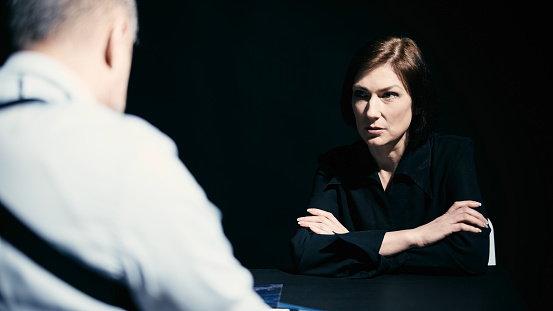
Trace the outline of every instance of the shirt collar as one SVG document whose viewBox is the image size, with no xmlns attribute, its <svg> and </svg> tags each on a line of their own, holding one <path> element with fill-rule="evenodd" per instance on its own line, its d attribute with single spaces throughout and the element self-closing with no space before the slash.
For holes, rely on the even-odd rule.
<svg viewBox="0 0 553 311">
<path fill-rule="evenodd" d="M 342 184 L 342 177 L 353 180 L 364 179 L 369 179 L 379 183 L 380 181 L 378 174 L 378 167 L 367 146 L 364 141 L 359 141 L 348 148 L 347 154 L 341 162 L 342 167 L 340 169 L 345 176 L 335 176 L 329 181 L 329 185 Z M 408 150 L 402 157 L 394 175 L 406 175 L 432 199 L 432 194 L 430 180 L 431 158 L 431 145 L 429 139 L 423 145 L 413 150 Z"/>
<path fill-rule="evenodd" d="M 2 72 L 11 75 L 21 76 L 20 85 L 9 88 L 11 93 L 3 95 L 9 98 L 1 98 L 2 101 L 26 98 L 37 98 L 47 101 L 57 101 L 88 102 L 95 102 L 94 97 L 91 92 L 84 84 L 78 76 L 63 64 L 53 58 L 41 53 L 29 51 L 20 51 L 12 54 L 8 59 L 2 68 Z"/>
<path fill-rule="evenodd" d="M 432 194 L 430 182 L 431 150 L 430 142 L 428 139 L 423 145 L 413 150 L 408 150 L 402 157 L 394 175 L 404 175 L 410 178 L 418 186 L 431 198 Z M 363 143 L 356 146 L 358 148 L 357 156 L 354 163 L 362 163 L 358 168 L 359 174 L 380 183 L 380 179 L 378 175 L 378 167 L 366 144 Z"/>
<path fill-rule="evenodd" d="M 430 183 L 431 153 L 430 141 L 428 139 L 423 145 L 413 150 L 410 150 L 405 153 L 399 163 L 395 173 L 396 176 L 402 174 L 407 176 L 413 180 L 421 189 L 431 197 L 432 197 L 432 193 Z"/>
</svg>

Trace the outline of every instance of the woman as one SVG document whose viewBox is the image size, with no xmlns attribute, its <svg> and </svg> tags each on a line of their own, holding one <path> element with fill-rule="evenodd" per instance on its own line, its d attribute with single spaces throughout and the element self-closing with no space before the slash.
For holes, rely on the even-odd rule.
<svg viewBox="0 0 553 311">
<path fill-rule="evenodd" d="M 299 227 L 291 242 L 294 265 L 298 273 L 315 275 L 368 277 L 391 272 L 454 273 L 475 274 L 484 272 L 488 262 L 489 232 L 487 218 L 475 173 L 472 142 L 468 139 L 456 136 L 443 136 L 432 132 L 437 122 L 438 106 L 436 96 L 429 72 L 418 47 L 411 39 L 388 37 L 367 42 L 354 56 L 347 73 L 342 92 L 341 108 L 345 121 L 356 129 L 363 140 L 351 145 L 333 149 L 321 155 L 307 214 L 297 219 Z"/>
</svg>

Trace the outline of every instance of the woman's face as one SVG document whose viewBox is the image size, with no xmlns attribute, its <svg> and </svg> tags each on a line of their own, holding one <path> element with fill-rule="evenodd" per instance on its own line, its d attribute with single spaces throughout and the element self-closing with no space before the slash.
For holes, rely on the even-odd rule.
<svg viewBox="0 0 553 311">
<path fill-rule="evenodd" d="M 357 130 L 364 141 L 368 144 L 370 148 L 386 146 L 393 148 L 405 148 L 407 140 L 407 132 L 412 119 L 412 102 L 411 97 L 406 90 L 401 81 L 389 65 L 382 65 L 372 70 L 359 78 L 353 85 L 352 102 L 352 106 L 355 117 Z"/>
</svg>

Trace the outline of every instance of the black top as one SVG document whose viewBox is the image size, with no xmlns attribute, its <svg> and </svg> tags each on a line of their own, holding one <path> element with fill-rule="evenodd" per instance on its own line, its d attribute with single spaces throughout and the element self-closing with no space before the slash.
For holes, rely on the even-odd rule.
<svg viewBox="0 0 553 311">
<path fill-rule="evenodd" d="M 319 156 L 319 167 L 316 174 L 308 208 L 318 208 L 332 213 L 350 232 L 345 234 L 327 235 L 316 234 L 307 228 L 299 227 L 291 242 L 293 260 L 296 272 L 309 275 L 369 277 L 394 271 L 433 273 L 458 273 L 475 274 L 484 272 L 487 266 L 489 251 L 489 229 L 483 228 L 481 233 L 463 232 L 455 233 L 428 247 L 411 249 L 390 257 L 378 255 L 385 232 L 414 228 L 427 223 L 444 214 L 455 201 L 472 200 L 484 203 L 478 186 L 474 163 L 472 142 L 468 138 L 432 134 L 425 144 L 404 154 L 385 192 L 378 176 L 378 167 L 365 142 L 360 141 L 351 145 L 333 149 Z M 487 218 L 484 204 L 477 210 Z"/>
</svg>

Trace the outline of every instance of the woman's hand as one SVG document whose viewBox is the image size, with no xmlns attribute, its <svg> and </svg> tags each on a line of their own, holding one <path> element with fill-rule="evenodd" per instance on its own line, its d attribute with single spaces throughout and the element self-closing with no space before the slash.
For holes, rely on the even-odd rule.
<svg viewBox="0 0 553 311">
<path fill-rule="evenodd" d="M 487 227 L 487 219 L 480 213 L 474 209 L 482 205 L 479 202 L 467 200 L 467 201 L 456 201 L 445 214 L 426 224 L 413 229 L 387 232 L 382 242 L 379 254 L 385 256 L 391 256 L 404 251 L 410 248 L 420 248 L 428 246 L 441 240 L 455 232 L 464 231 L 478 233 L 482 230 L 472 225 L 480 227 Z"/>
<path fill-rule="evenodd" d="M 469 200 L 465 201 L 458 201 L 453 204 L 445 214 L 437 218 L 429 223 L 413 229 L 415 236 L 415 242 L 417 247 L 424 247 L 430 245 L 439 241 L 455 232 L 464 231 L 478 233 L 482 230 L 476 227 L 488 227 L 488 221 L 481 213 L 475 210 L 475 208 L 480 207 L 481 203 L 474 201 Z"/>
<path fill-rule="evenodd" d="M 306 209 L 312 216 L 307 216 L 301 217 L 297 219 L 299 225 L 302 227 L 308 228 L 316 234 L 331 235 L 338 233 L 339 234 L 347 233 L 349 232 L 335 217 L 332 213 L 319 209 L 314 208 Z"/>
</svg>

